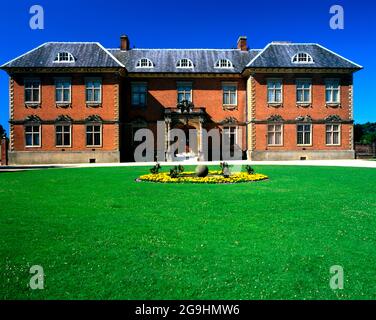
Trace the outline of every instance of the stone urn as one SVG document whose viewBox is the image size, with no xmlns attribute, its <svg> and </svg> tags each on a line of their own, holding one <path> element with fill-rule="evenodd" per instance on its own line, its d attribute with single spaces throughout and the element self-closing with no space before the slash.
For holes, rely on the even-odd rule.
<svg viewBox="0 0 376 320">
<path fill-rule="evenodd" d="M 204 165 L 200 165 L 196 167 L 195 172 L 197 177 L 203 178 L 207 176 L 209 172 L 209 170 L 208 166 Z"/>
</svg>

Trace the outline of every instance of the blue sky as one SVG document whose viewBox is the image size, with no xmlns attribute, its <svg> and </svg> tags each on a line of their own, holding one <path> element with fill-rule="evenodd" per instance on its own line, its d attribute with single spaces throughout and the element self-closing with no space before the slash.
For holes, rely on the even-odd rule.
<svg viewBox="0 0 376 320">
<path fill-rule="evenodd" d="M 165 0 L 155 1 L 76 0 L 52 1 L 40 0 L 30 1 L 22 0 L 12 1 L 4 0 L 2 4 L 0 14 L 0 32 L 1 38 L 0 65 L 46 41 L 97 41 L 109 48 L 118 47 L 120 34 L 129 34 L 131 46 L 150 48 L 230 48 L 235 46 L 239 35 L 246 35 L 251 48 L 263 48 L 268 42 L 278 40 L 300 42 L 317 42 L 366 67 L 355 75 L 355 121 L 359 123 L 370 121 L 376 122 L 376 106 L 373 97 L 376 88 L 375 33 L 376 5 L 373 1 L 363 0 L 352 1 L 322 0 L 318 1 L 284 0 L 253 1 L 249 0 L 216 1 L 212 0 L 191 0 L 179 1 Z M 0 123 L 8 130 L 8 76 L 4 71 L 0 71 Z M 28 10 L 35 4 L 42 5 L 45 11 L 45 30 L 31 30 L 29 26 L 30 15 Z M 345 30 L 333 30 L 329 27 L 330 7 L 336 4 L 342 5 L 345 12 Z"/>
</svg>

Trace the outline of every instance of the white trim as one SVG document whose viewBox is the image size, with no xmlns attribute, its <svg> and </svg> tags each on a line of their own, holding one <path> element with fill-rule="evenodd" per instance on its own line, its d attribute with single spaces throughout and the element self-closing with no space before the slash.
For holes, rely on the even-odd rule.
<svg viewBox="0 0 376 320">
<path fill-rule="evenodd" d="M 69 77 L 56 77 L 54 78 L 55 90 L 55 103 L 57 104 L 72 103 L 72 79 Z M 57 81 L 68 81 L 70 82 L 69 91 L 69 101 L 57 101 L 56 98 L 56 93 L 57 89 L 56 84 Z M 64 97 L 64 94 L 63 95 Z"/>
<path fill-rule="evenodd" d="M 271 43 L 270 43 L 266 45 L 266 47 L 259 52 L 246 66 L 246 67 L 250 67 L 251 64 L 262 54 L 273 44 Z"/>
<path fill-rule="evenodd" d="M 326 123 L 325 126 L 325 142 L 326 146 L 340 146 L 342 145 L 341 141 L 341 137 L 342 127 L 340 123 Z M 334 125 L 338 125 L 338 144 L 333 144 L 335 143 L 328 144 L 327 141 L 327 135 L 328 131 L 327 130 L 327 126 L 332 126 Z M 333 129 L 331 132 L 332 133 L 334 133 Z M 333 140 L 333 135 L 332 137 L 332 142 Z"/>
<path fill-rule="evenodd" d="M 42 144 L 42 125 L 39 123 L 34 123 L 36 124 L 31 123 L 27 123 L 25 124 L 24 125 L 24 142 L 25 148 L 41 148 Z M 39 144 L 37 145 L 32 145 L 28 146 L 26 142 L 27 141 L 26 136 L 26 127 L 28 127 L 28 126 L 32 127 L 37 126 L 39 127 L 39 133 L 38 131 L 39 137 Z M 32 137 L 32 143 L 33 141 L 33 136 L 34 132 L 31 133 Z"/>
<path fill-rule="evenodd" d="M 313 144 L 312 138 L 313 136 L 313 125 L 312 123 L 308 123 L 300 122 L 296 124 L 296 140 L 297 146 L 305 147 L 306 146 L 312 146 Z M 300 125 L 304 125 L 302 126 L 309 125 L 310 127 L 310 143 L 308 144 L 299 144 L 298 141 L 298 126 Z M 305 130 L 303 130 L 303 140 L 305 140 L 304 136 Z"/>
<path fill-rule="evenodd" d="M 191 87 L 190 94 L 191 97 L 190 102 L 193 102 L 193 82 L 191 81 L 177 81 L 176 84 L 177 99 L 177 103 L 179 103 L 179 86 L 189 86 Z M 186 91 L 184 91 L 184 95 L 186 95 Z"/>
<path fill-rule="evenodd" d="M 102 123 L 98 123 L 92 122 L 94 123 L 87 123 L 85 126 L 85 143 L 86 147 L 91 148 L 102 148 L 103 146 L 103 125 Z M 87 142 L 87 133 L 88 135 L 87 127 L 89 126 L 99 126 L 100 128 L 100 144 L 98 145 L 88 145 Z M 94 131 L 90 133 L 94 135 L 95 132 Z M 94 137 L 93 135 L 93 139 L 94 141 Z"/>
<path fill-rule="evenodd" d="M 23 79 L 24 97 L 24 104 L 41 104 L 42 99 L 41 94 L 42 96 L 42 89 L 41 78 L 35 77 L 26 77 L 24 78 Z M 26 89 L 25 82 L 28 81 L 38 81 L 39 83 L 39 89 L 38 87 L 39 93 L 39 97 L 38 101 L 26 101 Z"/>
<path fill-rule="evenodd" d="M 177 61 L 175 66 L 177 67 L 175 68 L 182 69 L 194 69 L 194 65 L 192 60 L 188 58 L 182 58 Z M 181 66 L 181 62 L 184 60 L 187 60 L 188 66 Z"/>
<path fill-rule="evenodd" d="M 284 127 L 283 123 L 273 122 L 267 124 L 267 145 L 271 147 L 279 147 L 284 146 Z M 281 132 L 280 130 L 281 136 L 281 143 L 279 144 L 269 144 L 269 132 L 271 133 L 273 132 L 274 134 L 274 136 L 276 132 L 275 130 L 275 126 L 277 126 L 277 125 L 281 126 Z M 275 131 L 270 132 L 269 130 L 269 126 L 274 126 L 274 130 Z M 274 143 L 275 141 L 275 136 L 274 137 Z"/>
<path fill-rule="evenodd" d="M 312 93 L 313 95 L 313 82 L 312 78 L 297 78 L 295 79 L 296 95 L 296 102 L 298 105 L 301 104 L 311 104 L 313 100 Z M 310 84 L 310 89 L 309 87 L 310 94 L 309 92 L 310 97 L 309 101 L 298 101 L 298 94 L 297 96 L 298 89 L 298 81 L 307 82 L 311 83 Z"/>
<path fill-rule="evenodd" d="M 268 104 L 283 104 L 284 98 L 284 78 L 266 78 L 266 82 L 267 95 L 266 99 Z M 271 81 L 278 81 L 276 80 L 281 81 L 281 101 L 269 101 L 269 93 L 268 82 Z"/>
<path fill-rule="evenodd" d="M 72 146 L 72 124 L 70 123 L 66 123 L 62 122 L 60 123 L 56 123 L 55 126 L 55 147 L 58 148 L 71 148 Z M 61 127 L 68 126 L 69 126 L 69 145 L 58 145 L 57 142 L 57 134 L 56 127 L 58 126 L 63 126 Z M 64 135 L 64 129 L 60 134 Z M 62 138 L 62 143 L 64 139 L 65 138 Z"/>
<path fill-rule="evenodd" d="M 85 77 L 85 98 L 86 104 L 102 104 L 103 102 L 103 79 L 100 77 Z M 100 100 L 98 101 L 87 101 L 87 82 L 90 81 L 95 81 L 98 80 L 101 82 L 100 89 Z M 94 96 L 93 97 L 94 99 Z"/>
<path fill-rule="evenodd" d="M 342 87 L 341 82 L 341 78 L 324 78 L 325 88 L 324 86 L 325 92 L 325 100 L 326 104 L 335 105 L 340 105 L 341 103 L 341 93 Z M 326 93 L 327 89 L 327 82 L 329 82 L 330 81 L 338 81 L 338 101 L 327 101 Z"/>
<path fill-rule="evenodd" d="M 68 51 L 59 51 L 55 57 L 53 61 L 53 63 L 64 63 L 71 64 L 76 62 L 76 60 L 72 53 L 71 53 Z M 68 60 L 61 60 L 61 55 L 63 54 L 67 54 Z"/>
<path fill-rule="evenodd" d="M 98 42 L 92 42 L 96 44 L 102 49 L 117 63 L 122 67 L 125 68 L 125 65 L 120 62 L 113 54 L 109 52 L 109 50 L 104 47 Z"/>
<path fill-rule="evenodd" d="M 355 65 L 360 68 L 363 69 L 363 66 L 360 65 L 340 55 L 321 45 L 317 43 L 314 45 L 316 45 L 329 52 L 335 55 L 340 58 L 345 60 L 350 63 Z"/>
<path fill-rule="evenodd" d="M 216 69 L 232 69 L 234 68 L 233 64 L 231 60 L 227 58 L 220 58 L 215 62 L 214 67 Z M 224 61 L 226 61 L 227 66 L 221 66 L 221 62 Z M 218 67 L 217 65 L 218 63 Z M 229 63 L 229 67 L 228 65 Z"/>
<path fill-rule="evenodd" d="M 0 66 L 0 68 L 5 68 L 7 64 L 9 64 L 29 54 L 35 51 L 48 44 L 50 43 L 48 42 L 46 42 L 44 43 L 33 49 L 32 49 L 25 53 L 11 60 Z"/>
<path fill-rule="evenodd" d="M 298 52 L 292 56 L 291 61 L 291 63 L 296 64 L 314 64 L 315 62 L 312 56 L 308 53 L 304 51 L 300 51 Z M 310 60 L 310 61 L 294 61 L 296 57 L 297 59 L 298 60 L 299 60 L 299 55 L 303 55 L 301 54 L 305 55 L 308 60 Z"/>
<path fill-rule="evenodd" d="M 148 58 L 144 57 L 142 58 L 141 58 L 137 60 L 135 68 L 138 69 L 150 69 L 154 68 L 154 64 L 153 61 Z M 142 60 L 146 60 L 148 65 L 149 66 L 141 66 L 142 62 Z"/>
<path fill-rule="evenodd" d="M 238 82 L 222 82 L 222 105 L 225 107 L 231 107 L 238 106 Z M 225 104 L 224 101 L 224 86 L 227 86 L 225 85 L 230 86 L 235 86 L 235 104 Z"/>
</svg>

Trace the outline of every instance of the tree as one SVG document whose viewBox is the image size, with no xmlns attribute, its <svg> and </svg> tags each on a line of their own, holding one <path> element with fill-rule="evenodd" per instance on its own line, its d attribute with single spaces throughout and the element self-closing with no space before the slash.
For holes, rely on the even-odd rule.
<svg viewBox="0 0 376 320">
<path fill-rule="evenodd" d="M 5 134 L 6 134 L 5 130 L 0 123 L 0 138 Z"/>
</svg>

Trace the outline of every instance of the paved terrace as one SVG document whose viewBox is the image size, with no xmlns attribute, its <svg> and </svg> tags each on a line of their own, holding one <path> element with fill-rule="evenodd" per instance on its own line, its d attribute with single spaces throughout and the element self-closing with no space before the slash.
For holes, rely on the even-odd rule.
<svg viewBox="0 0 376 320">
<path fill-rule="evenodd" d="M 341 167 L 353 167 L 376 168 L 376 159 L 374 160 L 314 160 L 274 161 L 226 161 L 232 165 L 247 165 L 262 166 L 266 165 L 273 166 L 318 166 Z M 132 162 L 132 163 L 108 163 L 100 164 L 102 163 L 86 164 L 60 164 L 40 165 L 18 166 L 0 166 L 0 172 L 22 171 L 29 170 L 54 169 L 55 168 L 80 168 L 103 167 L 134 167 L 145 166 L 150 167 L 156 164 L 153 162 L 144 162 L 136 163 Z M 188 165 L 219 165 L 220 161 L 210 162 L 184 161 L 178 162 L 160 162 L 161 166 Z"/>
</svg>

